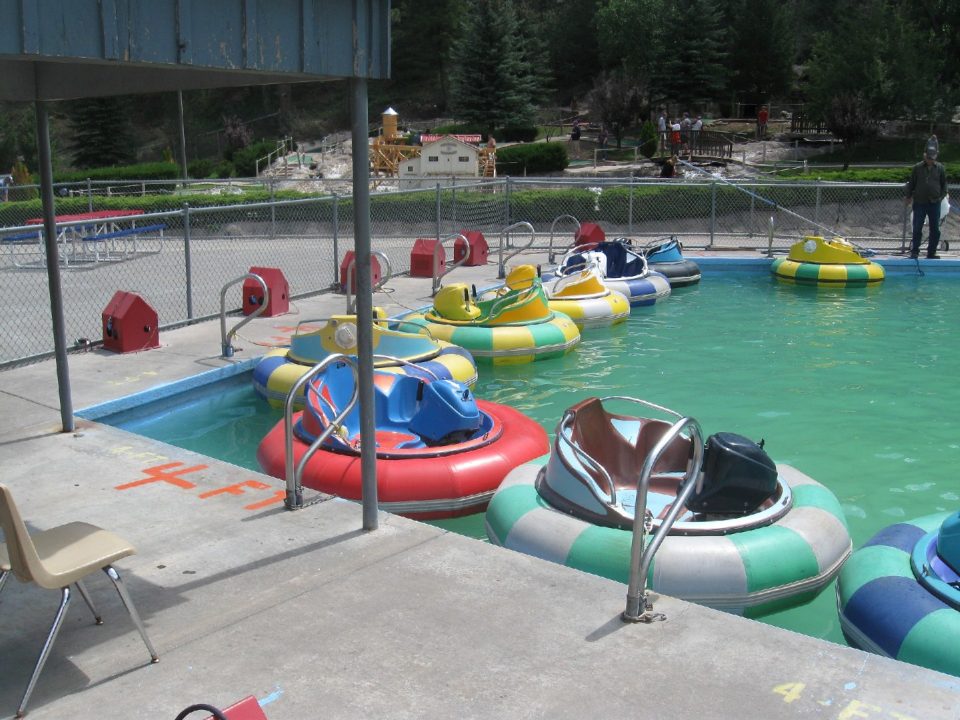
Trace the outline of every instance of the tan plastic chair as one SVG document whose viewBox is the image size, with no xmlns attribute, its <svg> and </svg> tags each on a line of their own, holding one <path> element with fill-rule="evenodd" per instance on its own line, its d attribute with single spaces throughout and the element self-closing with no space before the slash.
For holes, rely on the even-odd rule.
<svg viewBox="0 0 960 720">
<path fill-rule="evenodd" d="M 135 553 L 134 547 L 119 536 L 93 525 L 81 522 L 73 522 L 31 535 L 27 530 L 7 486 L 0 484 L 0 524 L 5 536 L 6 544 L 0 542 L 0 593 L 8 576 L 11 572 L 22 582 L 33 582 L 45 589 L 60 589 L 62 597 L 61 603 L 16 714 L 17 718 L 23 717 L 28 702 L 62 624 L 71 598 L 70 586 L 75 584 L 94 616 L 96 624 L 102 624 L 102 620 L 80 580 L 101 568 L 114 583 L 149 652 L 153 662 L 158 662 L 159 658 L 146 633 L 144 626 L 118 574 L 110 563 Z"/>
</svg>

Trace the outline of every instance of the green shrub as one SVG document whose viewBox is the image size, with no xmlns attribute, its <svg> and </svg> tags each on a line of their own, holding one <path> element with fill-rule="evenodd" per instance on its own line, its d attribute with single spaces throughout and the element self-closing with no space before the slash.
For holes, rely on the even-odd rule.
<svg viewBox="0 0 960 720">
<path fill-rule="evenodd" d="M 524 145 L 518 145 L 499 149 L 497 153 L 497 168 L 499 174 L 513 174 L 518 175 L 537 174 L 563 171 L 569 163 L 565 143 L 535 143 Z"/>
<path fill-rule="evenodd" d="M 277 141 L 263 140 L 234 151 L 230 159 L 238 177 L 255 177 L 257 169 L 257 160 L 265 157 L 270 153 L 277 149 Z"/>
<path fill-rule="evenodd" d="M 94 168 L 84 170 L 62 173 L 54 173 L 54 183 L 85 182 L 88 178 L 95 181 L 110 180 L 155 180 L 176 179 L 180 178 L 181 172 L 180 166 L 174 163 L 158 162 L 121 166 Z"/>
<path fill-rule="evenodd" d="M 640 153 L 649 159 L 653 157 L 657 150 L 658 144 L 658 134 L 656 129 L 651 121 L 645 121 L 640 128 L 638 138 L 638 144 Z"/>
<path fill-rule="evenodd" d="M 188 173 L 191 178 L 204 179 L 212 177 L 216 166 L 216 161 L 211 159 L 195 159 L 188 164 Z"/>
<path fill-rule="evenodd" d="M 236 171 L 232 162 L 228 160 L 223 160 L 213 168 L 212 177 L 219 179 L 224 179 L 236 176 Z"/>
<path fill-rule="evenodd" d="M 531 222 L 538 230 L 542 230 L 544 224 L 548 225 L 559 216 L 569 214 L 581 221 L 592 221 L 597 219 L 597 193 L 587 189 L 578 188 L 574 189 L 550 190 L 525 190 L 512 192 L 510 198 L 510 222 L 523 221 Z"/>
</svg>

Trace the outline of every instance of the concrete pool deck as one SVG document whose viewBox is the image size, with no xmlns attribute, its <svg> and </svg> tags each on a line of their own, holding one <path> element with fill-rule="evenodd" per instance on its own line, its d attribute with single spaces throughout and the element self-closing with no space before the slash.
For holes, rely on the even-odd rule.
<svg viewBox="0 0 960 720">
<path fill-rule="evenodd" d="M 27 710 L 31 718 L 101 717 L 171 718 L 190 703 L 205 702 L 224 707 L 246 695 L 256 695 L 270 720 L 371 717 L 570 718 L 644 715 L 653 718 L 957 718 L 960 714 L 960 679 L 668 598 L 655 598 L 655 609 L 668 619 L 649 625 L 621 624 L 626 586 L 382 512 L 378 531 L 362 531 L 360 505 L 335 499 L 293 513 L 283 509 L 281 481 L 88 420 L 79 420 L 74 433 L 61 433 L 55 369 L 51 361 L 0 372 L 2 482 L 11 487 L 26 522 L 34 531 L 77 519 L 101 525 L 133 541 L 139 553 L 117 563 L 162 660 L 154 666 L 106 577 L 94 576 L 86 583 L 106 622 L 96 627 L 82 601 L 72 605 Z M 323 295 L 295 302 L 287 316 L 257 319 L 243 328 L 233 359 L 221 359 L 218 321 L 162 332 L 158 349 L 124 355 L 95 350 L 68 358 L 75 410 L 140 393 L 150 396 L 205 371 L 225 373 L 288 338 L 298 320 L 343 312 L 343 295 Z M 59 601 L 59 594 L 9 580 L 0 595 L 0 717 L 13 716 Z M 429 303 L 430 280 L 400 277 L 373 300 L 392 314 Z M 496 265 L 458 269 L 448 279 L 486 286 L 496 282 Z M 914 262 L 893 260 L 888 271 L 913 271 Z M 947 270 L 960 261 L 920 262 Z M 722 261 L 704 258 L 705 271 Z"/>
</svg>

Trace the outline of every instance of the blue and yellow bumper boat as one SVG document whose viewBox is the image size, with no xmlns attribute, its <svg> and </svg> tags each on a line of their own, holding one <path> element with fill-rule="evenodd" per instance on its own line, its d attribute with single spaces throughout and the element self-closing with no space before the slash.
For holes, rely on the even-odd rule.
<svg viewBox="0 0 960 720">
<path fill-rule="evenodd" d="M 308 370 L 331 354 L 338 353 L 356 356 L 357 352 L 357 319 L 355 315 L 339 315 L 325 319 L 301 322 L 291 340 L 290 347 L 273 349 L 260 360 L 253 373 L 253 382 L 256 392 L 277 408 L 282 406 L 291 388 Z M 375 364 L 378 369 L 399 374 L 454 380 L 470 386 L 477 381 L 477 367 L 469 352 L 458 346 L 423 335 L 411 326 L 404 330 L 390 329 L 384 311 L 376 308 L 377 319 L 373 324 L 373 354 L 400 359 L 415 365 L 397 364 L 387 360 L 379 360 Z M 294 404 L 298 407 L 303 407 L 303 394 Z M 315 322 L 325 323 L 316 330 L 310 325 Z"/>
</svg>

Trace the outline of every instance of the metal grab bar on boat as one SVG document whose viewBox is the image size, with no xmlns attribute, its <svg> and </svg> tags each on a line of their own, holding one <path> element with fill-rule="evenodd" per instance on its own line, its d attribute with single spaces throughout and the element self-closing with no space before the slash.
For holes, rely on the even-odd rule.
<svg viewBox="0 0 960 720">
<path fill-rule="evenodd" d="M 454 233 L 444 237 L 434 245 L 432 263 L 433 271 L 432 282 L 431 297 L 435 296 L 439 288 L 441 279 L 455 269 L 465 264 L 470 259 L 471 247 L 469 241 L 462 233 Z M 443 268 L 439 275 L 437 274 L 438 262 L 438 255 L 444 243 L 451 239 L 462 239 L 466 246 L 466 251 L 464 257 L 448 266 Z M 455 242 L 452 251 L 455 250 L 456 245 Z"/>
<path fill-rule="evenodd" d="M 304 505 L 302 487 L 302 472 L 308 461 L 319 447 L 341 423 L 359 400 L 358 368 L 352 357 L 338 353 L 329 356 L 309 370 L 294 383 L 287 395 L 284 406 L 284 438 L 286 491 L 285 504 L 288 509 L 301 509 Z M 325 370 L 332 364 L 338 362 L 344 363 L 351 368 L 354 379 L 354 389 L 350 400 L 347 404 L 318 436 L 303 455 L 299 463 L 294 466 L 293 435 L 293 421 L 294 403 L 302 387 L 314 377 Z"/>
<path fill-rule="evenodd" d="M 354 255 L 349 262 L 345 271 L 346 275 L 345 291 L 346 299 L 346 314 L 355 314 L 355 310 L 353 307 L 353 276 L 356 263 L 356 258 Z M 380 281 L 371 288 L 371 293 L 376 292 L 386 284 L 392 276 L 392 267 L 388 258 L 382 251 L 373 251 L 369 254 L 378 258 L 386 266 L 386 270 Z"/>
<path fill-rule="evenodd" d="M 624 622 L 650 622 L 664 616 L 653 613 L 653 607 L 647 596 L 646 588 L 648 571 L 653 558 L 694 490 L 702 488 L 702 476 L 701 469 L 704 451 L 702 431 L 697 421 L 689 417 L 682 417 L 664 434 L 647 456 L 638 479 L 630 560 L 630 573 L 626 603 L 622 618 Z M 644 543 L 648 488 L 654 467 L 662 454 L 679 435 L 689 426 L 693 456 L 678 491 L 676 499 L 646 548 Z"/>
<path fill-rule="evenodd" d="M 498 265 L 498 279 L 505 279 L 505 263 L 517 255 L 531 247 L 536 237 L 536 232 L 531 223 L 524 221 L 519 221 L 508 226 L 502 229 L 499 236 Z M 509 235 L 512 230 L 520 228 L 528 228 L 530 235 L 530 240 L 525 246 L 519 247 L 504 260 L 503 254 L 505 237 L 509 243 Z"/>
<path fill-rule="evenodd" d="M 554 231 L 557 224 L 560 220 L 569 219 L 575 223 L 577 228 L 577 232 L 575 235 L 579 232 L 582 226 L 579 220 L 571 214 L 565 214 L 559 216 L 553 220 L 550 230 L 550 235 L 548 249 L 548 262 L 552 264 L 555 260 L 555 253 L 553 247 Z"/>
<path fill-rule="evenodd" d="M 269 288 L 262 277 L 254 273 L 248 273 L 230 281 L 221 289 L 220 298 L 220 321 L 222 357 L 227 358 L 234 356 L 234 349 L 232 345 L 232 339 L 241 327 L 260 315 L 266 310 L 270 300 Z M 226 320 L 225 297 L 227 290 L 232 286 L 247 279 L 252 279 L 259 283 L 264 293 L 263 300 L 253 312 L 238 323 L 228 333 L 226 329 Z"/>
</svg>

